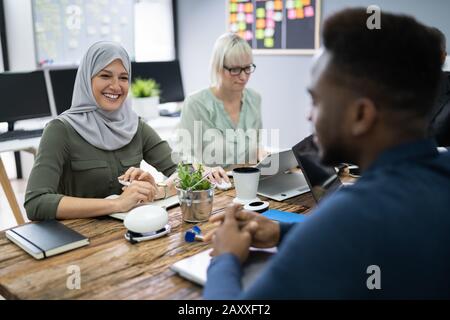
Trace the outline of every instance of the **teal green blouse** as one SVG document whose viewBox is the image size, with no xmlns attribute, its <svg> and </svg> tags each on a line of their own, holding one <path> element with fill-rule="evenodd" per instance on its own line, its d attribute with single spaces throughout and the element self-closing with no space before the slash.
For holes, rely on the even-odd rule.
<svg viewBox="0 0 450 320">
<path fill-rule="evenodd" d="M 185 161 L 202 163 L 209 166 L 219 165 L 225 167 L 230 165 L 253 162 L 257 161 L 257 151 L 260 138 L 258 130 L 262 128 L 261 111 L 261 96 L 255 91 L 246 87 L 243 92 L 242 105 L 239 122 L 235 125 L 224 108 L 224 103 L 214 95 L 210 87 L 190 95 L 185 99 L 181 114 L 181 119 L 177 133 L 176 150 Z"/>
</svg>

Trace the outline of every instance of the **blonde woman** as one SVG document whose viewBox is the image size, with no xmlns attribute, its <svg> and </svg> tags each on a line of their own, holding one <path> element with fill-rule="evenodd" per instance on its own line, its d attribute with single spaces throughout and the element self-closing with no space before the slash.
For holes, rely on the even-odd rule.
<svg viewBox="0 0 450 320">
<path fill-rule="evenodd" d="M 180 127 L 178 139 L 179 145 L 178 149 L 182 151 L 184 157 L 189 158 L 194 162 L 200 162 L 207 166 L 212 167 L 213 174 L 211 179 L 220 183 L 222 179 L 229 181 L 223 168 L 238 164 L 257 162 L 258 149 L 258 130 L 262 128 L 261 113 L 261 96 L 253 90 L 246 87 L 251 75 L 255 70 L 256 66 L 253 62 L 252 50 L 246 41 L 234 33 L 228 33 L 219 37 L 215 44 L 211 60 L 211 86 L 207 88 L 194 93 L 186 98 L 182 109 Z"/>
</svg>

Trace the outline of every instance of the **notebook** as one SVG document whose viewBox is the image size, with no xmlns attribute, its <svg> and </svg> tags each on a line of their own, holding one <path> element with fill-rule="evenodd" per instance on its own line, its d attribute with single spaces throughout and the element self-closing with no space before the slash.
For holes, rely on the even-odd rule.
<svg viewBox="0 0 450 320">
<path fill-rule="evenodd" d="M 274 209 L 270 209 L 262 213 L 262 215 L 272 220 L 275 220 L 281 222 L 294 223 L 302 221 L 307 217 L 303 214 L 301 214 L 283 211 L 278 210 Z"/>
<path fill-rule="evenodd" d="M 174 195 L 165 199 L 157 200 L 154 201 L 149 203 L 141 204 L 144 205 L 149 205 L 158 206 L 163 208 L 167 210 L 168 209 L 176 206 L 179 205 L 178 195 Z M 129 212 L 118 212 L 120 213 L 115 213 L 108 215 L 112 217 L 120 220 L 124 220 L 126 216 Z M 107 199 L 114 199 L 120 197 L 117 195 L 111 195 L 107 197 L 105 198 Z"/>
<path fill-rule="evenodd" d="M 204 287 L 207 279 L 207 270 L 212 258 L 209 254 L 212 249 L 208 249 L 192 256 L 181 260 L 170 266 L 171 270 L 177 273 L 182 277 Z M 264 249 L 250 248 L 250 253 L 248 259 L 243 265 L 243 269 L 242 286 L 244 290 L 250 286 L 256 279 L 268 261 L 277 251 L 276 247 L 268 249 Z"/>
<path fill-rule="evenodd" d="M 55 255 L 84 246 L 89 244 L 89 239 L 59 222 L 55 220 L 47 220 L 39 222 L 26 224 L 6 231 L 5 234 L 8 239 L 17 245 L 36 259 L 41 259 Z"/>
</svg>

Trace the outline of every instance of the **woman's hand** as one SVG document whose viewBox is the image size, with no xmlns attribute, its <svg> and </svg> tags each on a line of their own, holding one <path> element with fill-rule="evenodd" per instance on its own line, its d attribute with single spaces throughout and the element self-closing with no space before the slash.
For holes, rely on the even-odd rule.
<svg viewBox="0 0 450 320">
<path fill-rule="evenodd" d="M 210 172 L 210 176 L 209 174 L 208 179 L 211 183 L 217 184 L 221 184 L 223 180 L 227 183 L 231 182 L 230 181 L 229 178 L 226 173 L 226 172 L 223 168 L 219 166 L 215 167 L 208 167 L 204 166 L 204 168 L 206 172 Z"/>
<path fill-rule="evenodd" d="M 120 180 L 131 182 L 136 180 L 139 181 L 146 181 L 153 185 L 156 189 L 156 184 L 155 180 L 151 174 L 139 168 L 134 167 L 130 167 L 124 174 L 118 177 L 119 181 Z"/>
<path fill-rule="evenodd" d="M 125 186 L 122 188 L 123 192 L 116 200 L 120 209 L 120 212 L 125 212 L 130 210 L 140 203 L 153 201 L 157 192 L 157 188 L 147 181 L 139 181 L 133 180 L 129 186 Z"/>
</svg>

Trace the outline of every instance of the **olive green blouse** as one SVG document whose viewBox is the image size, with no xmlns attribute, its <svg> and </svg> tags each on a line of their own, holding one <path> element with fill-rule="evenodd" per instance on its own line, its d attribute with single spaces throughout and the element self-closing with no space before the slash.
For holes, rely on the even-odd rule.
<svg viewBox="0 0 450 320">
<path fill-rule="evenodd" d="M 46 127 L 40 142 L 39 148 L 27 186 L 24 205 L 29 219 L 34 220 L 55 219 L 59 202 L 63 196 L 68 196 L 84 198 L 104 198 L 112 194 L 121 194 L 121 186 L 116 178 L 121 175 L 131 166 L 139 167 L 142 159 L 167 176 L 171 175 L 176 169 L 171 157 L 171 149 L 166 141 L 161 140 L 158 134 L 144 122 L 140 120 L 137 132 L 129 144 L 117 150 L 111 151 L 102 150 L 91 145 L 78 134 L 69 124 L 55 118 Z"/>
</svg>

